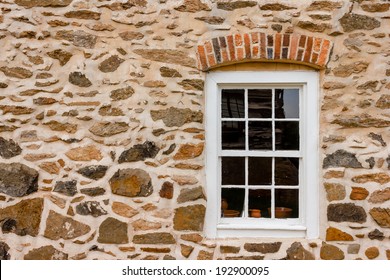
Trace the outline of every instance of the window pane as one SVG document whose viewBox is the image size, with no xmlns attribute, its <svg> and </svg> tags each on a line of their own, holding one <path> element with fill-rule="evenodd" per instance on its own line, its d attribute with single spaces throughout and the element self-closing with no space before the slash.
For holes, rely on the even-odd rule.
<svg viewBox="0 0 390 280">
<path fill-rule="evenodd" d="M 299 122 L 297 121 L 276 121 L 275 124 L 275 146 L 276 150 L 299 150 Z"/>
<path fill-rule="evenodd" d="M 267 209 L 271 207 L 271 190 L 257 189 L 249 189 L 249 205 L 248 203 L 249 209 L 249 217 L 250 217 L 257 214 L 253 213 L 257 211 L 250 211 L 256 209 L 260 210 L 261 214 L 260 212 L 262 218 L 270 218 L 270 214 Z"/>
<path fill-rule="evenodd" d="M 221 165 L 222 170 L 221 175 L 222 173 L 222 185 L 245 185 L 245 158 L 243 157 L 222 157 L 222 167 Z"/>
<path fill-rule="evenodd" d="M 249 134 L 248 132 L 249 138 L 249 149 L 252 150 L 272 150 L 272 123 L 269 121 L 249 121 L 248 124 Z"/>
<path fill-rule="evenodd" d="M 275 189 L 275 217 L 278 218 L 298 218 L 299 216 L 299 190 L 297 189 Z"/>
<path fill-rule="evenodd" d="M 223 121 L 222 124 L 222 149 L 227 150 L 244 150 L 245 148 L 245 122 L 237 121 Z"/>
<path fill-rule="evenodd" d="M 239 188 L 222 188 L 221 195 L 221 202 L 223 199 L 224 203 L 222 205 L 221 213 L 222 217 L 228 218 L 237 217 L 241 217 L 244 207 L 245 189 Z"/>
<path fill-rule="evenodd" d="M 249 185 L 271 185 L 272 183 L 272 158 L 262 157 L 249 157 L 248 161 L 249 169 L 249 177 L 248 179 Z"/>
<path fill-rule="evenodd" d="M 293 186 L 297 186 L 299 183 L 299 159 L 297 158 L 275 158 L 275 185 Z"/>
<path fill-rule="evenodd" d="M 272 116 L 272 90 L 270 89 L 249 89 L 248 92 L 248 117 L 251 118 L 271 118 Z"/>
<path fill-rule="evenodd" d="M 245 91 L 242 89 L 223 89 L 222 92 L 222 101 L 221 112 L 222 118 L 244 118 L 245 116 L 244 94 Z"/>
<path fill-rule="evenodd" d="M 299 89 L 275 89 L 275 118 L 282 118 L 280 119 L 289 118 L 299 118 Z"/>
</svg>

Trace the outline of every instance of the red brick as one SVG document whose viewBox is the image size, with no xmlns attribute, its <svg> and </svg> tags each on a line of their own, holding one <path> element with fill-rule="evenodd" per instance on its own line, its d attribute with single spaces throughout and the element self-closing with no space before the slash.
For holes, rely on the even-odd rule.
<svg viewBox="0 0 390 280">
<path fill-rule="evenodd" d="M 214 52 L 217 63 L 220 63 L 221 61 L 220 45 L 219 44 L 218 38 L 213 38 L 212 41 Z"/>
<path fill-rule="evenodd" d="M 329 53 L 330 45 L 330 41 L 328 40 L 324 40 L 322 44 L 321 53 L 320 51 L 319 57 L 317 63 L 317 65 L 321 66 L 325 66 L 326 61 L 327 63 Z"/>
<path fill-rule="evenodd" d="M 245 58 L 244 54 L 244 50 L 241 46 L 240 48 L 236 48 L 237 52 L 237 60 L 240 61 L 244 59 Z"/>
<path fill-rule="evenodd" d="M 228 62 L 229 60 L 228 53 L 226 49 L 222 49 L 221 52 L 222 58 L 222 62 Z"/>
<path fill-rule="evenodd" d="M 304 49 L 300 49 L 302 48 L 298 49 L 297 58 L 294 60 L 298 61 L 302 61 L 303 56 L 304 52 Z"/>
<path fill-rule="evenodd" d="M 205 70 L 206 69 L 208 68 L 206 56 L 204 47 L 203 45 L 199 45 L 197 49 L 198 49 L 198 53 L 200 64 L 201 69 Z"/>
<path fill-rule="evenodd" d="M 215 54 L 209 54 L 208 56 L 207 54 L 208 62 L 209 67 L 215 66 L 216 65 L 216 61 L 214 55 Z"/>
<path fill-rule="evenodd" d="M 311 63 L 316 64 L 318 57 L 318 53 L 312 53 L 311 62 Z"/>
<path fill-rule="evenodd" d="M 274 39 L 273 35 L 268 35 L 267 38 L 267 46 L 269 47 L 273 47 L 274 43 Z"/>
<path fill-rule="evenodd" d="M 257 46 L 253 46 L 252 49 L 252 58 L 259 58 L 260 56 L 260 51 L 259 46 L 255 45 Z"/>
<path fill-rule="evenodd" d="M 281 55 L 281 43 L 282 37 L 281 39 L 281 34 L 277 33 L 279 34 L 276 34 L 275 39 L 275 46 L 274 50 L 275 52 L 274 56 L 274 59 L 280 59 Z"/>
<path fill-rule="evenodd" d="M 260 33 L 260 58 L 264 58 L 265 60 L 266 56 L 266 38 L 265 33 Z"/>
<path fill-rule="evenodd" d="M 290 40 L 290 36 L 289 34 L 285 34 L 283 37 L 283 46 L 285 47 L 289 46 Z"/>
<path fill-rule="evenodd" d="M 252 45 L 258 44 L 259 42 L 259 33 L 257 32 L 253 32 L 252 31 L 251 36 Z"/>
<path fill-rule="evenodd" d="M 226 62 L 229 61 L 229 58 L 227 50 L 227 42 L 225 37 L 219 37 L 220 49 L 222 62 Z"/>
<path fill-rule="evenodd" d="M 305 47 L 306 39 L 307 37 L 305 35 L 301 35 L 299 42 L 299 47 L 305 48 L 303 47 Z"/>
<path fill-rule="evenodd" d="M 237 47 L 242 46 L 243 42 L 242 40 L 242 36 L 239 34 L 235 34 L 234 36 L 235 46 Z"/>
<path fill-rule="evenodd" d="M 249 34 L 245 33 L 247 34 L 244 34 L 244 39 L 245 53 L 245 57 L 247 58 L 251 58 L 251 50 L 250 39 Z"/>
<path fill-rule="evenodd" d="M 230 60 L 232 61 L 236 60 L 235 50 L 233 37 L 234 36 L 231 35 L 227 36 L 228 50 L 229 50 Z"/>
<path fill-rule="evenodd" d="M 313 37 L 308 37 L 306 47 L 304 56 L 303 60 L 306 62 L 310 62 L 311 55 L 313 46 Z"/>
<path fill-rule="evenodd" d="M 210 41 L 206 41 L 204 45 L 206 50 L 206 54 L 212 54 L 213 52 L 213 50 L 212 45 Z"/>
<path fill-rule="evenodd" d="M 290 50 L 289 59 L 291 60 L 295 60 L 297 55 L 298 46 L 299 36 L 293 35 L 291 39 Z"/>
<path fill-rule="evenodd" d="M 320 50 L 321 44 L 323 40 L 320 38 L 315 38 L 314 43 L 313 51 L 318 53 Z"/>
</svg>

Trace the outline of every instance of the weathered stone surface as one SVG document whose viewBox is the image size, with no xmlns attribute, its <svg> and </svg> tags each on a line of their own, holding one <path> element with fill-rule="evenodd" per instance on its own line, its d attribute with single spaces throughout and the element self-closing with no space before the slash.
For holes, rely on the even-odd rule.
<svg viewBox="0 0 390 280">
<path fill-rule="evenodd" d="M 179 175 L 174 175 L 173 177 L 172 175 L 172 180 L 176 182 L 181 186 L 184 185 L 193 185 L 199 182 L 198 181 L 195 176 Z"/>
<path fill-rule="evenodd" d="M 267 4 L 260 6 L 260 10 L 280 11 L 287 10 L 296 9 L 295 7 L 289 6 L 283 4 L 277 3 L 269 3 L 271 4 Z"/>
<path fill-rule="evenodd" d="M 105 194 L 105 189 L 100 187 L 95 187 L 97 188 L 89 188 L 81 189 L 80 191 L 81 193 L 92 197 L 99 196 Z"/>
<path fill-rule="evenodd" d="M 98 165 L 90 165 L 92 166 L 87 166 L 77 170 L 78 173 L 90 179 L 97 180 L 98 180 L 104 177 L 108 168 L 108 166 Z"/>
<path fill-rule="evenodd" d="M 368 234 L 369 239 L 373 240 L 377 240 L 381 241 L 385 238 L 384 233 L 380 231 L 377 229 L 376 229 L 372 231 Z"/>
<path fill-rule="evenodd" d="M 343 171 L 334 170 L 330 170 L 326 172 L 324 176 L 325 179 L 339 178 L 343 178 L 345 174 L 345 172 Z"/>
<path fill-rule="evenodd" d="M 127 223 L 123 222 L 111 217 L 109 217 L 103 221 L 99 228 L 99 235 L 97 240 L 99 243 L 110 244 L 125 244 L 129 242 L 128 235 L 128 227 Z"/>
<path fill-rule="evenodd" d="M 382 173 L 378 173 L 366 174 L 358 175 L 352 178 L 352 180 L 353 182 L 361 184 L 369 182 L 375 182 L 381 184 L 381 185 L 386 184 L 389 182 L 390 182 L 390 176 L 386 173 L 380 172 Z"/>
<path fill-rule="evenodd" d="M 92 133 L 97 136 L 103 137 L 107 137 L 115 135 L 121 133 L 126 132 L 129 128 L 128 124 L 124 122 L 109 122 L 106 121 L 102 122 L 96 123 L 88 130 Z"/>
<path fill-rule="evenodd" d="M 175 10 L 182 12 L 186 12 L 193 13 L 201 11 L 209 11 L 211 10 L 208 5 L 204 3 L 200 0 L 184 0 L 183 4 L 175 8 Z"/>
<path fill-rule="evenodd" d="M 345 258 L 344 253 L 342 250 L 337 247 L 333 245 L 328 244 L 324 244 L 321 248 L 320 253 L 320 258 L 324 260 L 341 260 Z"/>
<path fill-rule="evenodd" d="M 102 116 L 124 116 L 124 112 L 119 108 L 114 108 L 110 105 L 105 105 L 101 107 L 100 106 L 98 113 Z"/>
<path fill-rule="evenodd" d="M 181 250 L 181 254 L 186 258 L 188 258 L 191 254 L 193 252 L 194 248 L 195 247 L 183 244 L 180 244 Z"/>
<path fill-rule="evenodd" d="M 202 235 L 195 233 L 191 233 L 189 234 L 184 234 L 180 236 L 181 239 L 187 241 L 193 242 L 196 243 L 200 243 L 203 239 Z"/>
<path fill-rule="evenodd" d="M 312 32 L 323 32 L 327 29 L 333 28 L 332 27 L 332 25 L 327 23 L 318 23 L 318 24 L 311 21 L 299 21 L 297 24 L 298 27 L 308 30 Z"/>
<path fill-rule="evenodd" d="M 390 188 L 384 188 L 386 189 L 374 191 L 370 197 L 368 201 L 372 203 L 382 203 L 386 201 L 390 200 Z"/>
<path fill-rule="evenodd" d="M 165 181 L 162 186 L 160 191 L 159 192 L 160 197 L 170 199 L 174 198 L 173 197 L 174 190 L 173 185 L 171 182 Z"/>
<path fill-rule="evenodd" d="M 222 24 L 225 20 L 225 18 L 216 16 L 205 16 L 203 17 L 195 17 L 195 19 L 206 22 L 206 23 L 214 25 L 218 25 Z"/>
<path fill-rule="evenodd" d="M 352 241 L 354 240 L 352 236 L 349 234 L 338 229 L 333 227 L 329 227 L 326 231 L 326 241 Z"/>
<path fill-rule="evenodd" d="M 369 191 L 362 187 L 352 187 L 352 190 L 350 194 L 350 199 L 353 200 L 364 200 L 369 195 Z"/>
<path fill-rule="evenodd" d="M 119 33 L 119 35 L 124 41 L 128 41 L 139 40 L 143 38 L 144 38 L 144 36 L 141 32 L 131 31 L 127 31 Z"/>
<path fill-rule="evenodd" d="M 0 242 L 0 260 L 9 260 L 11 257 L 8 252 L 10 248 L 5 242 Z"/>
<path fill-rule="evenodd" d="M 161 232 L 157 233 L 151 233 L 138 235 L 134 235 L 133 239 L 133 243 L 138 244 L 175 244 L 176 241 L 171 233 Z"/>
<path fill-rule="evenodd" d="M 25 196 L 38 190 L 38 181 L 39 173 L 35 170 L 23 164 L 17 163 L 12 163 L 8 164 L 4 163 L 0 163 L 0 192 L 14 197 L 20 197 Z"/>
<path fill-rule="evenodd" d="M 238 9 L 250 7 L 253 7 L 257 5 L 257 2 L 255 1 L 244 1 L 240 0 L 242 1 L 232 1 L 218 2 L 217 4 L 217 8 L 220 9 L 228 11 L 232 11 Z"/>
<path fill-rule="evenodd" d="M 68 62 L 73 55 L 72 54 L 72 53 L 59 49 L 57 49 L 53 51 L 47 53 L 48 56 L 54 59 L 60 60 L 59 61 L 60 65 L 63 66 Z"/>
<path fill-rule="evenodd" d="M 62 40 L 64 40 L 72 42 L 74 46 L 80 47 L 84 47 L 90 49 L 94 48 L 97 41 L 97 36 L 93 35 L 81 30 L 74 31 L 70 30 L 61 30 L 56 32 L 55 39 Z"/>
<path fill-rule="evenodd" d="M 369 212 L 369 213 L 376 222 L 377 224 L 383 228 L 390 228 L 390 208 L 385 208 L 375 207 L 377 208 L 372 208 Z"/>
<path fill-rule="evenodd" d="M 384 109 L 390 109 L 390 95 L 388 94 L 383 94 L 385 95 L 381 95 L 379 99 L 377 101 L 375 105 L 377 108 Z"/>
<path fill-rule="evenodd" d="M 65 13 L 64 15 L 66 18 L 85 19 L 99 20 L 100 18 L 101 13 L 95 12 L 88 10 L 76 10 L 74 11 L 70 11 Z"/>
<path fill-rule="evenodd" d="M 366 249 L 365 254 L 366 255 L 368 259 L 374 259 L 378 257 L 379 255 L 379 249 L 376 247 L 370 247 Z"/>
<path fill-rule="evenodd" d="M 58 102 L 57 100 L 53 98 L 39 97 L 40 98 L 33 99 L 33 103 L 37 105 L 50 105 Z"/>
<path fill-rule="evenodd" d="M 381 23 L 377 19 L 363 15 L 350 13 L 347 13 L 339 20 L 344 32 L 349 32 L 357 30 L 372 30 L 376 28 L 380 27 Z"/>
<path fill-rule="evenodd" d="M 8 77 L 22 79 L 26 79 L 32 77 L 33 73 L 29 70 L 24 68 L 18 67 L 12 67 L 2 66 L 4 67 L 0 67 L 0 71 L 1 71 Z"/>
<path fill-rule="evenodd" d="M 358 254 L 360 250 L 360 244 L 350 244 L 347 249 L 347 253 L 350 254 Z"/>
<path fill-rule="evenodd" d="M 177 126 L 179 127 L 187 123 L 194 122 L 202 123 L 203 121 L 203 113 L 200 111 L 193 111 L 187 108 L 185 109 L 181 109 L 173 107 L 163 110 L 151 110 L 151 116 L 154 121 L 156 121 L 162 119 L 165 125 L 169 127 Z"/>
<path fill-rule="evenodd" d="M 131 223 L 132 226 L 135 231 L 153 230 L 159 229 L 162 227 L 161 223 L 148 221 L 143 219 L 139 219 Z"/>
<path fill-rule="evenodd" d="M 62 238 L 66 240 L 75 238 L 83 235 L 89 232 L 92 229 L 88 225 L 84 224 L 73 219 L 62 215 L 50 209 L 49 215 L 46 222 L 46 228 L 44 234 L 45 237 L 54 240 L 58 240 Z"/>
<path fill-rule="evenodd" d="M 151 81 L 147 81 L 142 85 L 145 87 L 152 88 L 156 88 L 165 87 L 166 85 L 163 81 L 159 80 L 149 80 Z"/>
<path fill-rule="evenodd" d="M 363 207 L 359 206 L 354 205 L 356 204 L 350 203 L 340 203 L 336 204 L 332 204 L 328 205 L 327 212 L 327 217 L 329 221 L 340 222 L 351 222 L 362 223 L 366 222 L 367 215 Z"/>
<path fill-rule="evenodd" d="M 209 252 L 204 250 L 200 250 L 197 257 L 197 260 L 212 260 L 213 258 L 214 253 L 213 252 Z"/>
<path fill-rule="evenodd" d="M 375 118 L 367 114 L 363 114 L 359 116 L 347 117 L 340 117 L 331 122 L 333 124 L 337 124 L 345 128 L 369 128 L 374 127 L 378 128 L 389 127 L 390 125 L 390 121 L 382 119 Z"/>
<path fill-rule="evenodd" d="M 67 196 L 74 196 L 77 192 L 77 182 L 76 180 L 72 180 L 70 181 L 60 181 L 56 182 L 56 184 L 53 190 L 55 192 L 57 192 L 63 194 Z"/>
<path fill-rule="evenodd" d="M 130 86 L 126 86 L 128 87 L 118 89 L 111 91 L 110 98 L 114 100 L 115 101 L 121 100 L 125 100 L 129 98 L 134 94 L 134 89 Z"/>
<path fill-rule="evenodd" d="M 0 83 L 0 88 L 7 88 L 8 86 L 8 84 L 1 82 Z"/>
<path fill-rule="evenodd" d="M 369 64 L 367 62 L 363 61 L 358 61 L 353 63 L 347 64 L 341 64 L 335 68 L 333 70 L 334 75 L 338 77 L 347 77 L 353 74 L 357 74 L 362 72 L 366 70 Z"/>
<path fill-rule="evenodd" d="M 198 231 L 202 231 L 203 229 L 205 213 L 205 206 L 201 205 L 191 205 L 191 206 L 176 208 L 173 223 L 174 221 L 174 229 L 180 231 L 187 230 Z"/>
<path fill-rule="evenodd" d="M 374 12 L 372 13 L 379 12 L 385 12 L 389 11 L 390 5 L 389 3 L 372 3 L 368 4 L 363 4 L 360 6 L 364 11 L 369 12 Z"/>
<path fill-rule="evenodd" d="M 195 158 L 201 155 L 203 151 L 204 147 L 204 143 L 193 144 L 191 143 L 189 144 L 185 144 L 181 145 L 178 151 L 174 156 L 173 158 L 176 160 L 183 160 Z"/>
<path fill-rule="evenodd" d="M 0 138 L 0 156 L 6 159 L 8 159 L 16 156 L 20 154 L 21 154 L 22 150 L 18 144 L 11 139 L 7 140 L 5 138 L 1 137 Z M 1 181 L 1 177 L 0 179 Z"/>
<path fill-rule="evenodd" d="M 194 201 L 200 199 L 205 199 L 205 195 L 204 194 L 203 189 L 200 185 L 199 187 L 184 189 L 182 189 L 177 199 L 178 204 L 179 203 L 182 203 L 190 201 Z"/>
<path fill-rule="evenodd" d="M 34 113 L 35 109 L 22 106 L 4 105 L 0 105 L 0 108 L 3 112 L 3 114 L 12 113 L 10 114 L 17 115 L 22 115 Z M 7 131 L 14 131 L 12 130 L 4 130 Z"/>
<path fill-rule="evenodd" d="M 28 8 L 37 7 L 65 7 L 69 5 L 74 0 L 15 0 L 15 4 Z"/>
<path fill-rule="evenodd" d="M 158 153 L 160 149 L 156 146 L 154 142 L 147 141 L 142 144 L 138 144 L 129 149 L 124 151 L 120 156 L 118 160 L 119 163 L 128 162 L 144 161 L 145 159 L 150 158 L 155 158 Z"/>
<path fill-rule="evenodd" d="M 24 260 L 67 260 L 69 255 L 58 250 L 51 245 L 46 245 L 48 246 L 42 246 L 42 247 L 30 250 L 24 257 Z"/>
<path fill-rule="evenodd" d="M 307 9 L 307 11 L 319 11 L 317 10 L 326 11 L 333 11 L 333 10 L 341 8 L 343 5 L 343 3 L 342 2 L 324 1 L 314 1 Z"/>
<path fill-rule="evenodd" d="M 182 86 L 184 90 L 203 90 L 204 86 L 204 80 L 200 79 L 185 79 L 180 82 L 177 83 Z"/>
<path fill-rule="evenodd" d="M 329 201 L 342 200 L 345 198 L 346 194 L 345 188 L 343 185 L 336 183 L 324 183 L 324 187 L 326 191 L 327 195 L 327 200 Z"/>
<path fill-rule="evenodd" d="M 287 250 L 287 255 L 286 259 L 289 260 L 314 260 L 315 258 L 313 254 L 304 248 L 300 242 L 294 242 Z"/>
<path fill-rule="evenodd" d="M 167 67 L 166 68 L 165 66 L 160 68 L 160 73 L 162 77 L 174 78 L 175 77 L 182 77 L 182 75 L 175 69 L 174 69 Z"/>
<path fill-rule="evenodd" d="M 359 161 L 357 159 L 355 154 L 348 152 L 344 150 L 338 150 L 332 154 L 327 155 L 323 161 L 323 168 L 336 167 L 361 168 L 363 167 Z"/>
<path fill-rule="evenodd" d="M 118 68 L 125 60 L 116 55 L 114 55 L 110 57 L 101 62 L 98 67 L 99 70 L 105 73 L 113 72 L 117 70 Z"/>
<path fill-rule="evenodd" d="M 139 213 L 137 210 L 131 207 L 126 204 L 119 202 L 113 202 L 112 207 L 113 212 L 123 217 L 130 218 L 131 218 Z"/>
<path fill-rule="evenodd" d="M 280 248 L 282 243 L 280 242 L 274 242 L 272 243 L 245 243 L 244 245 L 244 249 L 249 252 L 256 252 L 264 254 L 270 253 L 274 253 L 278 252 Z"/>
<path fill-rule="evenodd" d="M 109 181 L 111 188 L 113 194 L 130 197 L 145 197 L 151 195 L 153 191 L 153 188 L 149 174 L 143 170 L 139 169 L 121 169 L 116 172 Z"/>
<path fill-rule="evenodd" d="M 239 253 L 240 249 L 240 247 L 232 246 L 225 246 L 221 245 L 220 248 L 220 252 L 223 254 L 234 254 Z"/>
<path fill-rule="evenodd" d="M 56 162 L 44 162 L 40 164 L 39 163 L 39 167 L 43 170 L 49 173 L 50 174 L 57 174 L 57 176 L 60 172 L 60 169 L 57 164 Z"/>
<path fill-rule="evenodd" d="M 77 161 L 88 161 L 95 160 L 99 161 L 103 158 L 100 151 L 95 146 L 91 145 L 91 146 L 80 147 L 78 148 L 74 148 L 70 150 L 66 153 L 66 156 L 72 160 Z"/>
<path fill-rule="evenodd" d="M 43 124 L 49 126 L 50 129 L 54 131 L 65 131 L 68 133 L 72 134 L 76 132 L 77 130 L 77 124 L 65 123 L 61 123 L 57 121 L 52 120 Z"/>
<path fill-rule="evenodd" d="M 229 260 L 263 260 L 264 258 L 264 256 L 256 255 L 252 255 L 254 256 L 239 256 L 227 257 L 224 259 Z"/>
<path fill-rule="evenodd" d="M 0 209 L 0 221 L 3 221 L 2 230 L 3 233 L 13 232 L 18 235 L 25 236 L 23 235 L 37 236 L 39 232 L 39 229 L 43 207 L 44 202 L 42 198 L 35 198 L 33 199 L 29 199 L 23 200 L 17 204 Z"/>
<path fill-rule="evenodd" d="M 76 213 L 86 216 L 86 215 L 90 215 L 94 217 L 98 217 L 107 214 L 107 210 L 106 212 L 102 207 L 99 202 L 95 201 L 88 201 L 80 203 L 76 207 Z"/>
<path fill-rule="evenodd" d="M 116 11 L 127 10 L 133 7 L 146 7 L 147 3 L 148 3 L 147 0 L 128 0 L 125 2 L 114 2 L 114 3 L 101 6 L 101 7 L 105 7 L 113 11 Z"/>
<path fill-rule="evenodd" d="M 92 84 L 90 80 L 83 74 L 80 72 L 73 72 L 69 74 L 69 79 L 68 79 L 70 83 L 80 87 L 90 87 Z"/>
<path fill-rule="evenodd" d="M 196 66 L 196 61 L 188 55 L 188 53 L 182 51 L 171 49 L 135 49 L 133 52 L 142 57 L 149 60 L 161 62 L 166 63 L 176 64 L 189 67 L 195 68 Z"/>
</svg>

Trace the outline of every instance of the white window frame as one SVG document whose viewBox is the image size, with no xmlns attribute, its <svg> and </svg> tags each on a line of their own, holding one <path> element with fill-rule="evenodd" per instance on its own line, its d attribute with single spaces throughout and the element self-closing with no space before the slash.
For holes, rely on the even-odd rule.
<svg viewBox="0 0 390 280">
<path fill-rule="evenodd" d="M 205 220 L 205 235 L 209 238 L 238 237 L 271 237 L 302 238 L 313 239 L 319 237 L 319 98 L 319 75 L 317 71 L 216 71 L 206 74 L 205 93 L 205 101 L 206 115 L 205 119 L 206 133 L 206 182 L 207 204 Z M 220 202 L 221 198 L 220 193 L 220 162 L 219 157 L 221 153 L 219 149 L 221 140 L 220 131 L 221 118 L 220 109 L 220 97 L 222 88 L 264 87 L 268 85 L 272 87 L 295 86 L 300 88 L 300 152 L 303 159 L 300 163 L 300 182 L 299 219 L 249 219 L 221 218 Z"/>
</svg>

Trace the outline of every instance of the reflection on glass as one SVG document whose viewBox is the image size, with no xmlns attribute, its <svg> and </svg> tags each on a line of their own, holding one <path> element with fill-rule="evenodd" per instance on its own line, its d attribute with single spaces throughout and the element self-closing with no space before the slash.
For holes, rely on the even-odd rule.
<svg viewBox="0 0 390 280">
<path fill-rule="evenodd" d="M 276 121 L 275 124 L 275 146 L 276 150 L 299 150 L 299 122 L 297 121 Z"/>
<path fill-rule="evenodd" d="M 248 122 L 248 127 L 249 133 L 248 131 L 249 141 L 249 149 L 252 150 L 271 150 L 272 148 L 272 123 L 267 121 L 252 121 Z"/>
<path fill-rule="evenodd" d="M 252 213 L 256 211 L 250 211 L 256 209 L 260 210 L 262 219 L 263 218 L 269 218 L 271 217 L 269 211 L 268 213 L 268 208 L 271 207 L 271 190 L 259 189 L 249 189 L 249 205 L 248 203 L 249 211 L 249 215 L 247 216 L 251 216 L 251 212 Z"/>
<path fill-rule="evenodd" d="M 275 118 L 283 119 L 286 118 L 299 118 L 299 89 L 275 89 Z"/>
<path fill-rule="evenodd" d="M 227 150 L 241 150 L 245 149 L 245 122 L 241 121 L 222 121 L 222 149 Z"/>
<path fill-rule="evenodd" d="M 275 185 L 293 186 L 297 186 L 299 183 L 299 159 L 297 158 L 275 158 Z"/>
<path fill-rule="evenodd" d="M 222 185 L 245 185 L 245 158 L 243 157 L 222 157 L 222 170 L 221 174 L 222 178 Z"/>
<path fill-rule="evenodd" d="M 223 89 L 222 92 L 222 101 L 221 112 L 222 118 L 245 118 L 244 92 L 246 92 L 242 89 Z"/>
<path fill-rule="evenodd" d="M 248 117 L 251 118 L 271 118 L 272 116 L 272 90 L 270 89 L 249 89 L 248 92 Z"/>
<path fill-rule="evenodd" d="M 249 185 L 271 185 L 272 183 L 272 158 L 262 157 L 249 157 L 248 162 L 248 170 L 249 168 L 248 181 Z"/>
<path fill-rule="evenodd" d="M 275 217 L 278 218 L 298 218 L 299 216 L 299 190 L 297 189 L 275 189 Z"/>
<path fill-rule="evenodd" d="M 222 188 L 221 193 L 221 201 L 224 201 L 223 207 L 221 209 L 221 216 L 225 218 L 229 218 L 240 217 L 242 216 L 244 207 L 245 189 L 241 188 Z"/>
</svg>

